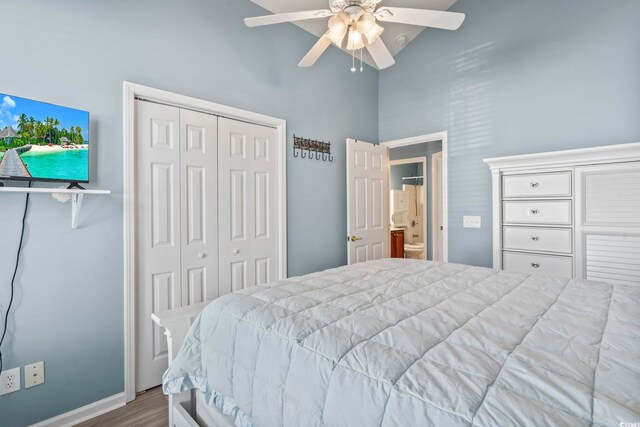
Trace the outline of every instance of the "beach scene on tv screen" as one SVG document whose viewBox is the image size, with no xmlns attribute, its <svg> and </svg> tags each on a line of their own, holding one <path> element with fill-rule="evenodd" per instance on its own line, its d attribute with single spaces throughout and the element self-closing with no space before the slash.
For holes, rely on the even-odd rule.
<svg viewBox="0 0 640 427">
<path fill-rule="evenodd" d="M 0 93 L 0 177 L 6 177 L 28 179 L 58 180 L 72 182 L 88 182 L 89 148 L 89 116 L 88 112 L 22 98 Z"/>
</svg>

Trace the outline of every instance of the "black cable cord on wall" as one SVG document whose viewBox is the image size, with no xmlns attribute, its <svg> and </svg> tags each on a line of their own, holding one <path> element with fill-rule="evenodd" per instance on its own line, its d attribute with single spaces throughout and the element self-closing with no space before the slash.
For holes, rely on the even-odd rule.
<svg viewBox="0 0 640 427">
<path fill-rule="evenodd" d="M 7 332 L 8 322 L 10 312 L 14 297 L 15 284 L 15 280 L 19 266 L 21 252 L 23 244 L 25 229 L 26 219 L 28 211 L 30 193 L 26 194 L 24 211 L 22 219 L 22 227 L 20 237 L 19 245 L 17 250 L 15 266 L 11 281 L 10 292 L 10 300 L 4 318 L 3 332 L 0 341 L 0 372 L 2 372 L 3 365 L 1 347 Z M 29 187 L 31 187 L 31 180 L 29 183 Z"/>
</svg>

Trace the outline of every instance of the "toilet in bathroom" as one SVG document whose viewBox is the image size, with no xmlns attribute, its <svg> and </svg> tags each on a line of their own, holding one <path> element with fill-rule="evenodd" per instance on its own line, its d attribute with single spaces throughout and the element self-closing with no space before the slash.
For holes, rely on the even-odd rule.
<svg viewBox="0 0 640 427">
<path fill-rule="evenodd" d="M 417 258 L 421 256 L 424 251 L 424 244 L 422 243 L 406 243 L 404 244 L 404 248 L 405 256 L 408 258 Z"/>
</svg>

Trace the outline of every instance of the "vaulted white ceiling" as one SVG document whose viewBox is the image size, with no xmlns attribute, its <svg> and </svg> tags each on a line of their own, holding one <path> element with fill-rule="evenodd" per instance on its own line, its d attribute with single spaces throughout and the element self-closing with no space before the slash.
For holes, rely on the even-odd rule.
<svg viewBox="0 0 640 427">
<path fill-rule="evenodd" d="M 385 22 L 381 24 L 385 29 L 381 37 L 393 56 L 397 54 L 425 29 L 417 26 Z M 329 5 L 329 0 L 299 0 L 293 1 L 271 0 L 250 0 L 254 3 L 273 13 L 281 13 L 308 10 L 327 9 Z M 447 10 L 458 0 L 385 0 L 380 4 L 386 6 L 439 10 Z M 294 24 L 318 37 L 322 36 L 327 30 L 327 18 L 314 20 L 301 21 Z M 377 67 L 365 49 L 363 56 L 364 61 L 371 66 Z M 403 35 L 407 36 L 405 44 L 398 44 L 397 39 Z M 281 25 L 291 25 L 289 24 L 277 24 Z"/>
</svg>

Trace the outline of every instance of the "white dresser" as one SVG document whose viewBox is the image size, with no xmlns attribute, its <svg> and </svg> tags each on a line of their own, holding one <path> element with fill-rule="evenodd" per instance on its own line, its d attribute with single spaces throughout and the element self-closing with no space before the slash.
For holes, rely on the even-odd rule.
<svg viewBox="0 0 640 427">
<path fill-rule="evenodd" d="M 595 280 L 621 284 L 640 285 L 640 143 L 485 159 L 492 172 L 493 214 L 493 263 L 495 268 L 529 273 Z"/>
</svg>

